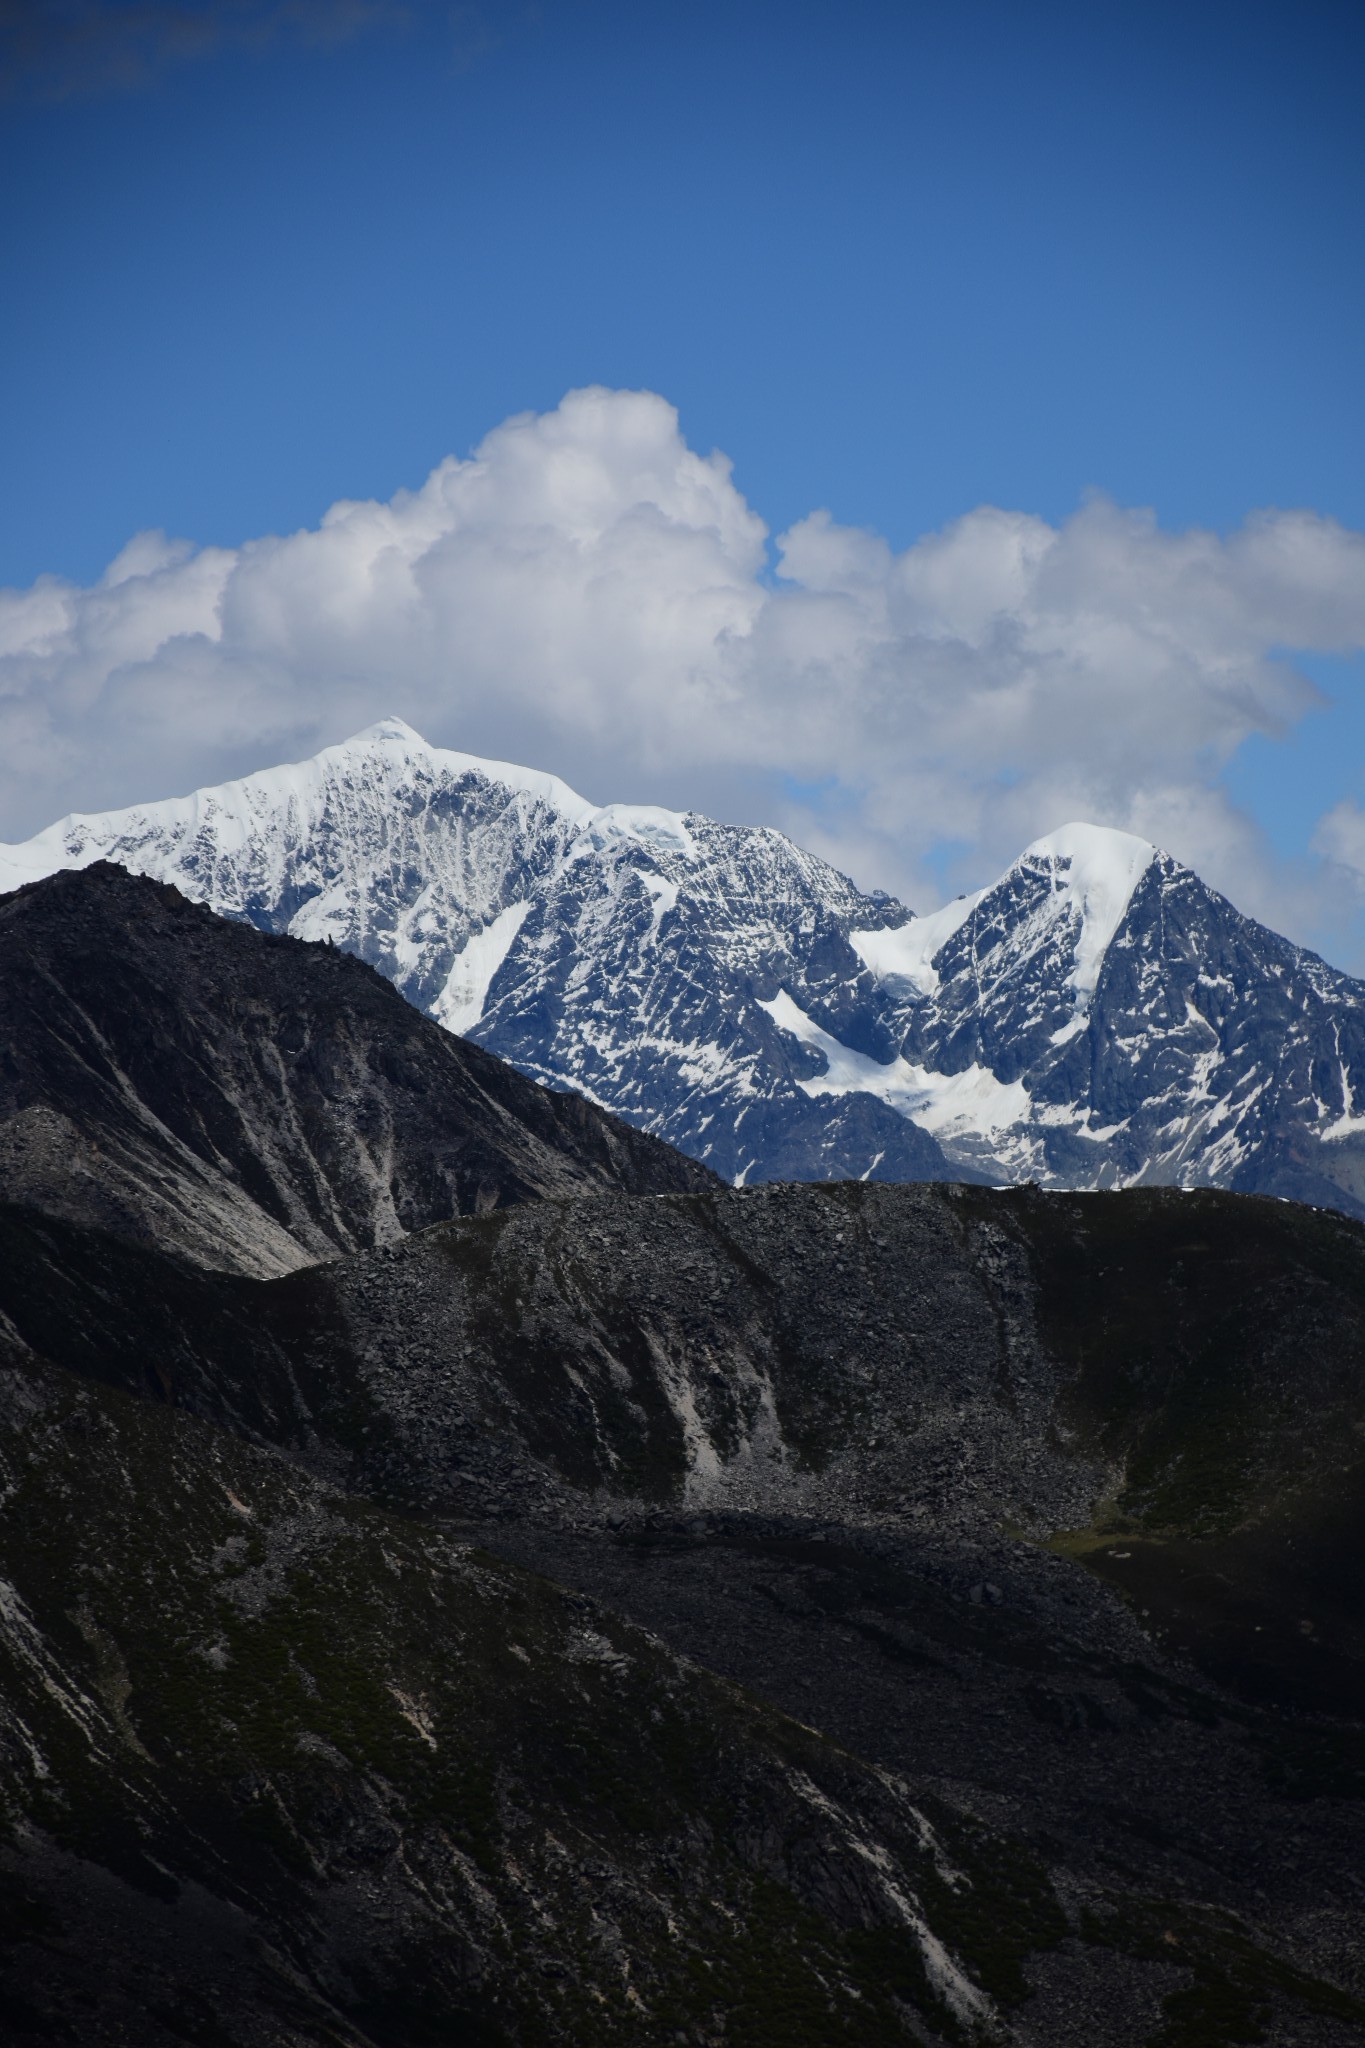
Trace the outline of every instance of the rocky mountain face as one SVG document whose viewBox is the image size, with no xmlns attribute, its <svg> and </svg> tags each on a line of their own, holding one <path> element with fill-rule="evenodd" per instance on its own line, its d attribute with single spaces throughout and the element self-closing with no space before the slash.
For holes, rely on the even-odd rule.
<svg viewBox="0 0 1365 2048">
<path fill-rule="evenodd" d="M 0 2019 L 5 2041 L 412 2048 L 431 2042 L 701 2042 L 903 2042 L 906 2012 L 940 2013 L 954 2037 L 989 2019 L 994 2005 L 928 1927 L 956 1922 L 967 1885 L 1000 1917 L 1005 1975 L 1034 1923 L 1056 1917 L 1035 1866 L 995 1865 L 993 1831 L 936 1805 L 921 1811 L 905 1785 L 689 1662 L 647 1631 L 446 1531 L 328 1491 L 294 1467 L 180 1415 L 120 1397 L 19 1355 L 0 1374 L 0 1473 L 6 1492 L 0 1620 L 0 1789 L 9 1840 L 0 1853 Z"/>
<path fill-rule="evenodd" d="M 431 2040 L 780 2044 L 1009 2042 L 1036 2048 L 1187 2048 L 1239 2038 L 1343 2048 L 1365 2027 L 1365 1611 L 1354 1563 L 1365 1528 L 1365 1232 L 1344 1217 L 1219 1193 L 1092 1195 L 855 1185 L 533 1202 L 264 1282 L 194 1269 L 156 1250 L 19 1208 L 0 1211 L 0 1521 L 4 1922 L 0 2006 L 17 2040 L 416 2045 Z"/>
<path fill-rule="evenodd" d="M 600 1186 L 656 1194 L 710 1184 L 706 1170 L 574 1096 L 550 1093 L 417 1013 L 378 974 L 341 950 L 263 935 L 189 903 L 174 889 L 102 862 L 78 874 L 62 872 L 0 900 L 0 1182 L 8 1198 L 176 1248 L 201 1264 L 249 1273 L 279 1273 L 343 1251 L 386 1242 L 435 1219 Z"/>
<path fill-rule="evenodd" d="M 992 2021 L 994 2004 L 933 1931 L 986 1912 L 1000 1915 L 997 1971 L 1007 1983 L 1035 1923 L 1056 1919 L 1036 1863 L 997 1862 L 994 1831 L 935 1802 L 922 1811 L 904 1783 L 689 1662 L 654 1635 L 449 1531 L 336 1494 L 287 1463 L 173 1412 L 120 1397 L 13 1350 L 0 1374 L 0 1480 L 5 1487 L 0 1713 L 0 2029 L 7 2044 L 136 2042 L 139 2048 L 424 2048 L 427 2043 L 870 2043 L 908 2042 L 907 2017 L 923 2011 L 960 2039 Z"/>
<path fill-rule="evenodd" d="M 23 847 L 0 849 L 0 888 L 100 857 L 168 882 L 227 916 L 352 951 L 390 977 L 414 1005 L 555 1089 L 571 1088 L 709 1164 L 725 1178 L 944 1177 L 950 1170 L 934 1138 L 872 1094 L 814 1098 L 799 1083 L 819 1063 L 766 1013 L 758 999 L 788 986 L 800 994 L 826 957 L 846 958 L 848 930 L 900 924 L 908 913 L 890 899 L 872 898 L 776 832 L 736 829 L 647 807 L 592 807 L 553 777 L 431 748 L 395 720 L 311 761 L 139 811 L 66 821 Z"/>
<path fill-rule="evenodd" d="M 1166 854 L 1125 834 L 1074 825 L 1037 843 L 992 887 L 921 919 L 884 894 L 869 895 L 780 835 L 644 807 L 592 807 L 552 777 L 432 748 L 391 720 L 309 762 L 138 810 L 68 819 L 20 847 L 0 849 L 0 887 L 101 857 L 161 878 L 230 917 L 339 946 L 377 966 L 419 1008 L 554 1088 L 572 1088 L 742 1184 L 775 1179 L 1034 1179 L 1047 1186 L 1218 1185 L 1365 1210 L 1365 1047 L 1361 985 L 1240 914 Z"/>
<path fill-rule="evenodd" d="M 883 1061 L 867 1078 L 914 1111 L 915 1092 L 927 1072 L 944 1116 L 961 1092 L 970 1104 L 958 1120 L 934 1125 L 955 1155 L 1003 1179 L 1032 1178 L 1049 1186 L 1210 1185 L 1275 1194 L 1365 1214 L 1365 1116 L 1356 1115 L 1355 1089 L 1365 1086 L 1365 986 L 1239 913 L 1180 863 L 1131 836 L 1074 825 L 1035 844 L 993 887 L 896 931 L 853 935 L 852 943 L 876 984 L 870 1003 L 861 982 L 830 990 L 812 1017 Z"/>
</svg>

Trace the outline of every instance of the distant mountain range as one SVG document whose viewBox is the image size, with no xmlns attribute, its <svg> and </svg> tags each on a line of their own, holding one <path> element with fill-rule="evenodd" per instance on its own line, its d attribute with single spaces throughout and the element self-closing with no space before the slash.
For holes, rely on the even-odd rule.
<svg viewBox="0 0 1365 2048">
<path fill-rule="evenodd" d="M 23 845 L 0 848 L 0 890 L 100 859 L 158 878 L 231 918 L 344 948 L 380 969 L 416 1007 L 556 1089 L 571 1089 L 742 1184 L 778 1179 L 984 1179 L 1080 1189 L 1169 1182 L 1272 1193 L 1365 1215 L 1365 986 L 1246 917 L 1181 864 L 1137 837 L 1077 823 L 1034 843 L 993 886 L 921 918 L 881 891 L 868 894 L 775 830 L 735 827 L 647 806 L 592 806 L 551 776 L 430 747 L 399 720 L 388 720 L 311 760 L 169 801 L 59 822 Z"/>
</svg>

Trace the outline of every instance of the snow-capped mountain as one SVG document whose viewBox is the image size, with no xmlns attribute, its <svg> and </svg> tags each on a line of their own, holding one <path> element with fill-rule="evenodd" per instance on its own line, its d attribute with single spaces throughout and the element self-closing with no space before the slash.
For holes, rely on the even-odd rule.
<svg viewBox="0 0 1365 2048">
<path fill-rule="evenodd" d="M 651 807 L 591 806 L 555 777 L 430 747 L 399 720 L 388 720 L 313 759 L 164 803 L 62 821 L 20 847 L 0 847 L 0 893 L 54 870 L 105 858 L 168 882 L 230 917 L 353 950 L 390 977 L 415 1005 L 549 1085 L 573 1088 L 735 1179 L 879 1176 L 890 1179 L 947 1178 L 953 1171 L 933 1138 L 875 1095 L 812 1096 L 800 1085 L 819 1064 L 760 1004 L 788 987 L 801 999 L 839 963 L 853 962 L 847 934 L 902 924 L 909 913 L 891 898 L 864 896 L 845 878 L 774 831 L 733 828 Z"/>
<path fill-rule="evenodd" d="M 785 991 L 772 1011 L 828 1063 L 815 1088 L 862 1086 L 902 1109 L 938 1136 L 949 1156 L 999 1178 L 1078 1188 L 1169 1182 L 1277 1194 L 1365 1213 L 1365 986 L 1245 916 L 1169 855 L 1131 835 L 1075 823 L 1032 844 L 994 886 L 900 927 L 849 934 L 863 974 L 800 1007 Z"/>
<path fill-rule="evenodd" d="M 307 761 L 165 803 L 63 821 L 21 846 L 0 848 L 0 890 L 102 857 L 167 881 L 229 916 L 351 949 L 388 974 L 413 1003 L 543 1082 L 576 1089 L 736 1179 L 983 1176 L 1082 1187 L 1170 1181 L 1281 1193 L 1365 1213 L 1365 987 L 1245 917 L 1169 856 L 1126 834 L 1075 824 L 1034 843 L 994 886 L 920 919 L 883 893 L 868 894 L 779 834 L 643 806 L 592 806 L 551 776 L 433 748 L 393 719 Z"/>
</svg>

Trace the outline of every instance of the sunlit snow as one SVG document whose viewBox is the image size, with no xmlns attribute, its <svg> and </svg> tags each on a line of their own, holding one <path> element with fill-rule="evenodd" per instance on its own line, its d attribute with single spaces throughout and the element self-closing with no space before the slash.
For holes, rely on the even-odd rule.
<svg viewBox="0 0 1365 2048">
<path fill-rule="evenodd" d="M 808 1095 L 867 1093 L 875 1095 L 935 1135 L 989 1135 L 1028 1119 L 1032 1107 L 1028 1091 L 1021 1082 L 1003 1084 L 987 1069 L 975 1064 L 953 1074 L 936 1073 L 898 1057 L 885 1065 L 844 1046 L 801 1010 L 785 989 L 776 998 L 759 1004 L 779 1027 L 825 1058 L 826 1073 L 798 1083 Z"/>
<path fill-rule="evenodd" d="M 1074 965 L 1070 980 L 1080 1004 L 1093 995 L 1104 957 L 1128 909 L 1138 883 L 1157 854 L 1150 842 L 1120 831 L 1074 822 L 1030 844 L 1016 866 L 1035 860 L 1052 863 L 1055 895 L 1069 899 L 1069 906 L 1079 914 L 1080 930 L 1074 948 Z"/>
<path fill-rule="evenodd" d="M 532 904 L 527 900 L 509 905 L 484 929 L 472 935 L 454 961 L 444 987 L 431 1007 L 431 1014 L 451 1032 L 466 1034 L 481 1020 L 492 981 L 505 960 Z"/>
<path fill-rule="evenodd" d="M 892 987 L 902 982 L 926 996 L 933 996 L 939 988 L 939 976 L 933 965 L 934 958 L 963 924 L 987 891 L 982 891 L 963 897 L 937 911 L 911 920 L 906 926 L 887 930 L 854 930 L 849 933 L 849 941 L 877 981 Z"/>
</svg>

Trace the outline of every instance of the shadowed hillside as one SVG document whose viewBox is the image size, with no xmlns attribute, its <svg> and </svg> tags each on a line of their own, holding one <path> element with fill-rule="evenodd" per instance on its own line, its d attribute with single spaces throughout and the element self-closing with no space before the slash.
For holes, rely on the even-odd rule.
<svg viewBox="0 0 1365 2048">
<path fill-rule="evenodd" d="M 648 1194 L 713 1184 L 707 1171 L 571 1095 L 551 1094 L 418 1014 L 376 973 L 334 948 L 263 936 L 190 904 L 175 890 L 101 862 L 79 874 L 57 874 L 0 901 L 0 1175 L 9 1198 L 175 1249 L 208 1266 L 265 1275 L 387 1240 L 443 1217 L 604 1185 Z"/>
<path fill-rule="evenodd" d="M 405 1842 L 408 1799 L 372 1719 L 336 1736 L 332 1703 L 383 1669 L 408 1701 L 442 1699 L 479 1635 L 488 1706 L 448 1706 L 513 1810 L 561 1840 L 563 1788 L 610 1766 L 639 1788 L 628 1810 L 657 1842 L 664 1812 L 741 1875 L 684 1878 L 766 1914 L 755 1958 L 820 1951 L 866 2001 L 850 2039 L 895 2038 L 970 2038 L 887 1947 L 838 1944 L 883 1922 L 795 1851 L 744 1848 L 788 1827 L 793 1741 L 762 1708 L 751 1729 L 765 1820 L 726 1827 L 659 1776 L 650 1709 L 632 1696 L 623 1721 L 571 1681 L 577 1652 L 552 1634 L 526 1665 L 519 1601 L 563 1601 L 503 1572 L 530 1565 L 591 1600 L 592 1658 L 636 1657 L 626 1620 L 894 1776 L 970 1876 L 971 1892 L 913 1875 L 917 1906 L 1012 2041 L 1173 2048 L 1239 2038 L 1331 2043 L 1356 2037 L 1365 1746 L 1359 1545 L 1365 1232 L 1338 1216 L 1236 1197 L 1147 1192 L 1118 1197 L 852 1186 L 550 1202 L 438 1226 L 397 1245 L 263 1283 L 207 1273 L 105 1236 L 11 1208 L 0 1222 L 0 1304 L 15 1344 L 12 1455 L 26 1528 L 63 1529 L 55 1552 L 19 1544 L 11 1574 L 74 1693 L 112 1686 L 128 1725 L 108 1783 L 122 1785 L 170 1686 L 182 1714 L 225 1720 L 252 1783 L 258 1744 L 330 1744 Z M 469 2011 L 502 2014 L 509 2040 L 584 2039 L 568 1991 L 607 1994 L 580 1946 L 568 1975 L 488 1962 Z M 846 2023 L 821 1965 L 776 2032 L 741 2000 L 727 2041 L 835 2040 Z M 871 1777 L 826 1795 L 882 1873 L 905 1869 Z M 406 1620 L 406 1601 L 453 1600 L 473 1542 L 501 1555 L 482 1620 Z M 674 2040 L 652 2002 L 667 1974 L 643 1919 L 615 1922 L 644 2004 L 638 2039 Z M 237 1657 L 222 1601 L 260 1622 L 263 1661 L 218 1667 L 214 1642 Z M 184 1661 L 168 1676 L 147 1632 L 185 1599 Z M 694 1981 L 670 1994 L 686 2041 L 712 2039 Z M 411 1877 L 406 1851 L 367 1867 L 395 1913 Z M 164 1447 L 121 1475 L 105 1452 L 113 1428 Z M 346 2006 L 364 2041 L 422 2040 L 360 2005 Z M 66 1900 L 72 1877 L 26 1862 L 34 1899 Z M 527 1852 L 504 1834 L 487 1870 L 492 1895 Z M 449 1826 L 480 1812 L 470 1779 L 447 1786 Z M 350 1919 L 340 1934 L 348 1982 L 372 1935 Z M 290 1776 L 269 1796 L 312 1844 Z M 500 1672 L 512 1670 L 538 1734 L 531 1748 Z M 172 1816 L 154 1823 L 155 1857 L 176 1873 Z M 271 1864 L 272 1913 L 305 1910 Z M 720 1967 L 704 1917 L 684 1938 Z M 432 2015 L 466 2010 L 443 1977 Z M 252 1504 L 267 1477 L 289 1511 Z M 215 1884 L 246 1885 L 231 1851 Z M 565 1743 L 564 1781 L 539 1775 Z M 181 1521 L 195 1495 L 213 1528 Z M 329 1834 L 308 1869 L 344 1853 Z M 51 1807 L 20 1803 L 49 1832 Z"/>
</svg>

